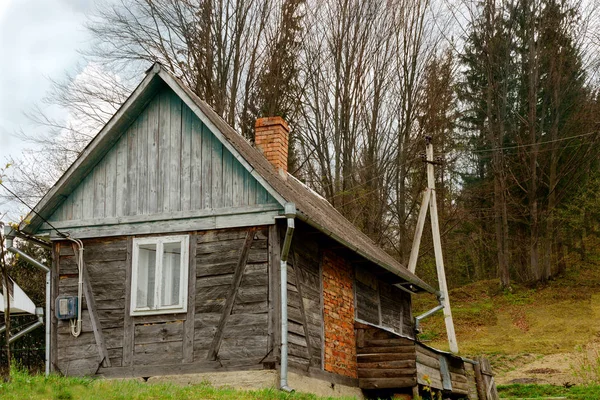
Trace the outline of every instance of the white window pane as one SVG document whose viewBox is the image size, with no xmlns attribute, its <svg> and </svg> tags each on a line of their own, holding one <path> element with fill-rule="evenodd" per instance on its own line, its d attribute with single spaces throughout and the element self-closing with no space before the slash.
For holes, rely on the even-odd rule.
<svg viewBox="0 0 600 400">
<path fill-rule="evenodd" d="M 162 275 L 161 280 L 162 284 L 161 293 L 161 306 L 170 306 L 179 304 L 181 267 L 181 242 L 175 242 L 173 243 L 164 243 L 163 247 L 162 270 Z"/>
<path fill-rule="evenodd" d="M 156 254 L 156 244 L 144 244 L 139 246 L 138 253 L 137 278 L 137 289 L 136 306 L 139 308 L 155 308 L 155 303 L 154 294 L 155 288 Z"/>
</svg>

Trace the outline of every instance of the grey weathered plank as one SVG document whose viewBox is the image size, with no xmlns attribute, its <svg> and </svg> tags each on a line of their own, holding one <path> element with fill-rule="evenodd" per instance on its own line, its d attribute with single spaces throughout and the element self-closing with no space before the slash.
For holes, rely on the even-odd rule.
<svg viewBox="0 0 600 400">
<path fill-rule="evenodd" d="M 237 291 L 241 283 L 248 254 L 251 245 L 254 238 L 255 228 L 250 228 L 247 233 L 244 245 L 240 251 L 239 261 L 233 278 L 233 283 L 228 297 L 226 301 L 221 319 L 217 328 L 217 331 L 214 338 L 208 353 L 208 359 L 215 359 L 218 353 L 221 342 L 227 321 L 231 313 L 234 303 Z"/>
<path fill-rule="evenodd" d="M 225 150 L 222 157 L 223 167 L 223 202 L 222 207 L 231 207 L 233 204 L 233 156 L 229 152 Z"/>
<path fill-rule="evenodd" d="M 303 286 L 302 278 L 303 274 L 301 274 L 298 266 L 296 268 L 298 256 L 294 251 L 292 254 L 293 258 L 293 262 L 292 266 L 293 270 L 294 268 L 296 281 L 295 280 L 296 287 L 298 291 L 299 299 L 298 303 L 302 319 L 302 324 L 304 328 L 305 337 L 309 337 L 308 326 L 308 322 L 306 313 L 304 305 L 304 297 L 302 294 L 302 284 Z M 312 354 L 312 347 L 309 339 L 306 342 L 306 346 L 308 354 Z"/>
<path fill-rule="evenodd" d="M 135 328 L 134 341 L 134 345 L 166 342 L 181 342 L 184 335 L 184 323 L 181 321 L 176 321 L 172 323 L 146 324 L 136 324 Z"/>
<path fill-rule="evenodd" d="M 190 363 L 194 361 L 194 349 L 195 311 L 196 285 L 196 253 L 197 241 L 196 234 L 190 235 L 188 283 L 187 316 L 184 326 L 183 349 L 183 362 L 186 363 L 186 362 Z"/>
<path fill-rule="evenodd" d="M 134 365 L 159 365 L 171 363 L 181 363 L 183 355 L 182 352 L 183 350 L 182 341 L 164 342 L 140 344 L 136 344 L 134 348 Z"/>
<path fill-rule="evenodd" d="M 138 181 L 138 176 L 137 172 L 138 168 L 138 161 L 136 145 L 137 145 L 137 130 L 138 122 L 134 121 L 129 128 L 127 132 L 127 177 L 128 189 L 127 193 L 128 203 L 128 210 L 127 215 L 136 215 L 138 212 L 138 205 L 137 201 L 138 197 L 137 193 Z"/>
<path fill-rule="evenodd" d="M 159 212 L 169 212 L 169 194 L 170 188 L 169 173 L 168 169 L 170 164 L 170 129 L 171 125 L 170 120 L 171 116 L 170 97 L 169 92 L 161 92 L 159 96 L 160 100 L 159 133 L 158 170 L 158 186 L 157 207 Z"/>
<path fill-rule="evenodd" d="M 213 194 L 212 187 L 212 167 L 213 163 L 212 154 L 212 149 L 213 145 L 212 142 L 216 140 L 206 126 L 202 124 L 203 125 L 198 126 L 200 120 L 194 119 L 194 132 L 197 129 L 201 129 L 202 139 L 202 155 L 202 169 L 201 173 L 202 177 L 202 185 L 201 183 L 202 191 L 202 208 L 215 208 L 212 205 L 212 198 Z"/>
<path fill-rule="evenodd" d="M 157 203 L 158 199 L 158 163 L 159 159 L 158 154 L 160 127 L 159 123 L 160 103 L 159 97 L 157 95 L 149 104 L 146 111 L 148 120 L 147 125 L 147 145 L 148 149 L 147 176 L 148 174 L 147 209 L 149 214 L 153 214 L 158 211 L 158 207 Z"/>
<path fill-rule="evenodd" d="M 50 342 L 50 370 L 55 372 L 58 361 L 58 334 L 57 329 L 58 321 L 56 317 L 55 302 L 51 300 L 50 305 L 51 318 L 50 319 L 50 331 L 51 335 Z M 51 280 L 51 284 L 50 288 L 51 294 L 51 299 L 55 299 L 59 294 L 59 287 L 58 283 L 59 281 L 60 263 L 59 263 L 61 251 L 61 242 L 57 243 L 53 243 L 52 249 Z"/>
<path fill-rule="evenodd" d="M 83 274 L 83 292 L 85 297 L 93 331 L 101 361 L 104 367 L 110 367 L 111 365 L 102 329 L 102 326 L 99 319 L 95 301 L 94 294 L 88 272 L 85 266 L 85 260 L 82 266 Z M 75 250 L 74 243 L 72 248 Z"/>
<path fill-rule="evenodd" d="M 190 110 L 186 107 L 183 108 L 187 111 L 188 121 L 186 127 L 189 131 L 191 144 L 190 177 L 190 208 L 196 210 L 204 208 L 203 195 L 205 189 L 203 186 L 203 180 L 204 166 L 202 156 L 203 158 L 203 140 L 202 127 L 199 120 L 193 117 Z"/>
<path fill-rule="evenodd" d="M 279 235 L 277 225 L 273 225 L 268 228 L 268 244 L 269 262 L 268 266 L 269 284 L 269 301 L 268 305 L 269 315 L 269 324 L 268 328 L 269 336 L 268 348 L 276 358 L 279 353 L 279 349 L 281 334 L 281 318 L 280 295 L 279 286 L 280 288 L 280 277 L 279 273 L 280 259 Z"/>
<path fill-rule="evenodd" d="M 191 209 L 191 201 L 192 163 L 192 154 L 194 151 L 192 144 L 192 129 L 191 114 L 189 108 L 183 107 L 181 111 L 181 171 L 180 175 L 181 187 L 181 210 L 186 211 Z M 196 168 L 200 166 L 199 162 L 195 162 Z"/>
<path fill-rule="evenodd" d="M 134 322 L 132 317 L 130 314 L 131 310 L 130 306 L 131 302 L 131 295 L 132 269 L 131 267 L 132 257 L 133 237 L 127 237 L 127 259 L 126 264 L 125 297 L 124 327 L 123 346 L 123 354 L 122 362 L 123 366 L 128 366 L 132 365 L 134 348 Z"/>
<path fill-rule="evenodd" d="M 171 107 L 170 120 L 170 141 L 169 150 L 170 154 L 169 173 L 169 211 L 177 211 L 181 210 L 181 164 L 182 150 L 181 146 L 182 140 L 181 132 L 182 126 L 182 102 L 174 93 L 170 92 L 170 103 Z"/>
<path fill-rule="evenodd" d="M 212 208 L 218 208 L 223 207 L 224 203 L 223 194 L 223 145 L 217 140 L 213 139 L 212 142 L 211 154 L 212 158 L 212 165 L 211 163 L 212 173 L 211 179 L 212 185 Z"/>
<path fill-rule="evenodd" d="M 149 159 L 148 148 L 148 107 L 138 118 L 137 123 L 137 140 L 136 144 L 138 168 L 137 214 L 146 214 L 149 212 L 148 197 L 149 199 L 148 168 Z"/>
<path fill-rule="evenodd" d="M 124 133 L 115 146 L 117 154 L 116 181 L 115 206 L 115 216 L 119 217 L 122 216 L 127 215 L 128 205 L 127 176 L 128 172 L 127 155 L 127 133 Z"/>
</svg>

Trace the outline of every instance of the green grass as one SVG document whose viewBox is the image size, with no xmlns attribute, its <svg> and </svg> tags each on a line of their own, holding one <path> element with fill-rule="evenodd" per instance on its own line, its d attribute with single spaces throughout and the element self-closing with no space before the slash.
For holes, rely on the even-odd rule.
<svg viewBox="0 0 600 400">
<path fill-rule="evenodd" d="M 586 400 L 600 399 L 600 386 L 575 386 L 568 388 L 560 386 L 544 385 L 518 385 L 513 385 L 498 386 L 498 390 L 501 398 L 505 399 L 518 398 L 535 398 L 558 397 L 565 397 L 569 399 Z"/>
<path fill-rule="evenodd" d="M 254 391 L 243 391 L 226 388 L 215 388 L 207 384 L 184 386 L 163 383 L 153 384 L 132 380 L 97 380 L 86 378 L 60 377 L 54 374 L 48 377 L 37 375 L 33 376 L 21 371 L 13 371 L 10 382 L 0 384 L 0 399 L 7 400 L 74 400 L 78 399 L 95 400 L 143 400 L 166 400 L 170 399 L 175 400 L 197 399 L 208 400 L 325 400 L 325 398 L 309 394 L 297 393 L 290 394 L 274 389 L 266 389 Z"/>
</svg>

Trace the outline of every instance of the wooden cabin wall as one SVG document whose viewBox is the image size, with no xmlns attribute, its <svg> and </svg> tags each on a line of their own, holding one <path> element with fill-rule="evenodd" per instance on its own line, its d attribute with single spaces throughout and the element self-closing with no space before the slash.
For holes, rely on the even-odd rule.
<svg viewBox="0 0 600 400">
<path fill-rule="evenodd" d="M 288 326 L 289 358 L 290 364 L 305 369 L 310 367 L 323 368 L 323 318 L 321 261 L 322 255 L 315 235 L 308 235 L 300 230 L 295 232 L 288 262 Z"/>
<path fill-rule="evenodd" d="M 357 266 L 355 269 L 355 285 L 356 317 L 360 320 L 373 324 L 382 326 L 407 337 L 414 338 L 414 333 L 411 309 L 411 298 L 409 294 L 377 277 L 375 274 L 364 268 Z"/>
<path fill-rule="evenodd" d="M 182 101 L 174 92 L 166 87 L 151 100 L 141 114 L 123 134 L 115 145 L 97 164 L 84 180 L 69 196 L 50 218 L 52 222 L 83 221 L 116 217 L 150 215 L 257 205 L 276 202 L 271 195 L 262 187 Z"/>
<path fill-rule="evenodd" d="M 273 274 L 268 251 L 268 227 L 259 227 L 196 232 L 190 235 L 190 261 L 188 313 L 142 316 L 129 316 L 129 308 L 132 237 L 84 240 L 84 258 L 87 275 L 85 282 L 93 295 L 83 298 L 83 331 L 77 339 L 70 334 L 69 321 L 58 321 L 52 333 L 57 345 L 52 356 L 53 368 L 66 375 L 146 376 L 182 372 L 188 366 L 188 370 L 214 370 L 230 367 L 262 368 L 269 354 L 274 353 L 269 310 L 275 309 L 268 291 L 278 290 L 270 283 L 269 274 Z M 58 256 L 57 270 L 58 286 L 54 291 L 54 295 L 77 295 L 78 275 L 71 244 L 67 241 L 55 243 L 55 252 Z"/>
</svg>

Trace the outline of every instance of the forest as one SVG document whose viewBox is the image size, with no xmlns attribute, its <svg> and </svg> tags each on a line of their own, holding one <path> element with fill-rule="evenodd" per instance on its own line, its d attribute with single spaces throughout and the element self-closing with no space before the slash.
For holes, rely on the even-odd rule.
<svg viewBox="0 0 600 400">
<path fill-rule="evenodd" d="M 512 282 L 539 285 L 566 271 L 565 254 L 575 251 L 586 257 L 585 238 L 598 232 L 600 181 L 600 83 L 597 75 L 600 58 L 600 17 L 595 2 L 578 0 L 323 0 L 123 0 L 98 6 L 86 24 L 94 42 L 82 51 L 80 72 L 53 78 L 45 103 L 32 106 L 27 115 L 42 128 L 43 134 L 17 133 L 31 144 L 32 150 L 13 157 L 2 182 L 30 205 L 35 204 L 125 100 L 152 62 L 158 61 L 174 73 L 243 136 L 252 142 L 255 119 L 264 116 L 282 116 L 291 126 L 288 171 L 326 198 L 334 207 L 401 262 L 407 265 L 422 193 L 426 186 L 425 139 L 431 136 L 435 150 L 437 199 L 448 282 L 451 288 L 483 279 L 498 278 L 508 291 Z M 431 233 L 426 230 L 416 274 L 430 281 L 436 280 Z M 44 111 L 49 105 L 68 109 L 69 119 L 56 121 Z"/>
</svg>

